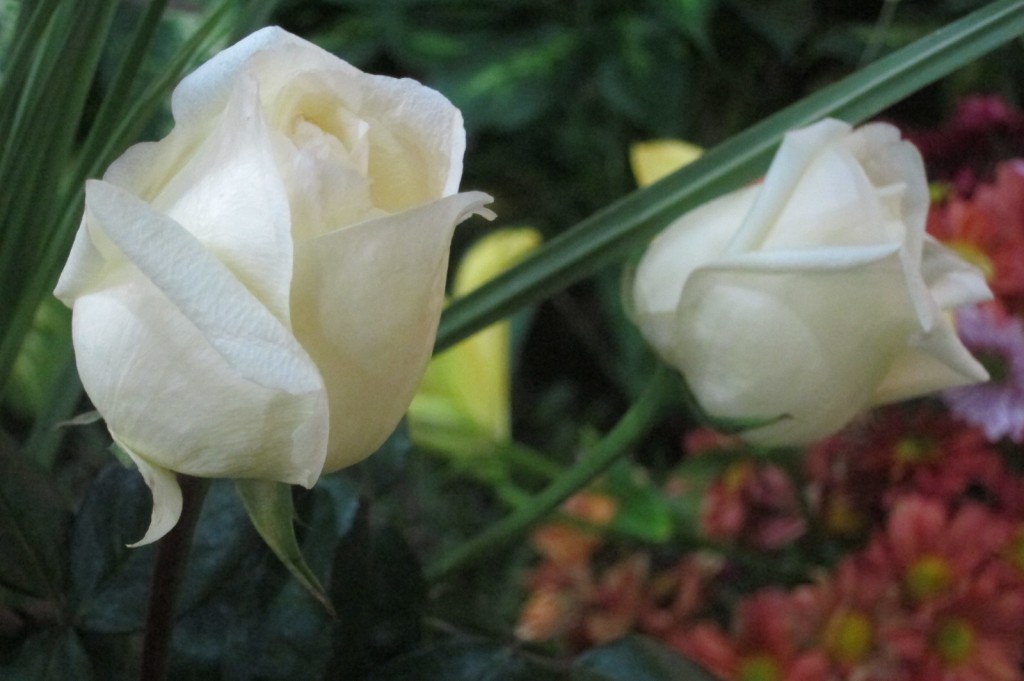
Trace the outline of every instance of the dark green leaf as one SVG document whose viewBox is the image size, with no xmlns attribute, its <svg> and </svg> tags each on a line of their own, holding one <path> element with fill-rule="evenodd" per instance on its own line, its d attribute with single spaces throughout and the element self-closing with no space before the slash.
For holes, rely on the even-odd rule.
<svg viewBox="0 0 1024 681">
<path fill-rule="evenodd" d="M 63 581 L 63 566 L 65 562 L 67 515 L 59 496 L 43 473 L 28 462 L 6 434 L 0 430 L 0 547 L 0 584 L 20 592 L 43 598 L 52 598 L 61 592 Z"/>
<path fill-rule="evenodd" d="M 564 62 L 577 43 L 571 33 L 553 28 L 540 31 L 526 37 L 495 44 L 493 37 L 489 44 L 473 51 L 470 57 L 438 71 L 431 80 L 432 85 L 447 95 L 462 111 L 468 130 L 491 128 L 507 130 L 520 127 L 534 120 L 557 100 L 560 93 L 558 85 L 564 77 Z"/>
<path fill-rule="evenodd" d="M 330 591 L 338 616 L 334 637 L 332 669 L 344 669 L 355 675 L 365 672 L 371 666 L 412 648 L 419 642 L 422 611 L 426 598 L 426 588 L 417 559 L 398 532 L 388 527 L 371 530 L 368 514 L 364 506 L 351 531 L 338 546 L 335 554 Z"/>
<path fill-rule="evenodd" d="M 660 644 L 640 636 L 628 636 L 615 642 L 586 652 L 579 656 L 573 666 L 572 681 L 719 681 L 716 677 L 699 666 Z"/>
<path fill-rule="evenodd" d="M 219 681 L 254 681 L 258 679 L 281 679 L 289 681 L 312 681 L 321 678 L 330 659 L 332 629 L 336 623 L 306 589 L 288 575 L 284 567 L 246 522 L 243 531 L 253 540 L 232 570 L 219 581 L 217 588 L 179 620 L 175 639 L 176 649 L 171 678 L 212 679 Z M 310 492 L 299 495 L 300 535 L 304 557 L 316 574 L 327 574 L 336 545 L 350 531 L 357 501 L 356 489 L 340 476 L 327 476 Z"/>
<path fill-rule="evenodd" d="M 532 655 L 513 645 L 504 645 L 480 639 L 458 639 L 430 646 L 404 656 L 371 672 L 366 681 L 497 681 L 568 681 L 568 677 L 557 663 Z M 336 678 L 340 680 L 347 677 L 340 673 Z"/>
<path fill-rule="evenodd" d="M 814 27 L 814 10 L 812 0 L 774 0 L 764 1 L 754 4 L 741 0 L 728 0 L 730 7 L 744 22 L 750 31 L 759 35 L 781 53 L 788 56 L 793 54 Z"/>
<path fill-rule="evenodd" d="M 145 619 L 156 547 L 151 545 L 131 549 L 126 545 L 138 540 L 145 532 L 151 509 L 151 495 L 139 474 L 116 463 L 112 463 L 100 471 L 87 492 L 73 525 L 71 540 L 71 608 L 79 626 L 86 630 L 100 632 L 125 632 L 141 630 Z"/>
<path fill-rule="evenodd" d="M 618 21 L 613 27 L 613 34 L 602 48 L 607 55 L 597 72 L 597 84 L 608 104 L 638 125 L 642 125 L 659 135 L 668 136 L 676 134 L 690 116 L 690 100 L 693 89 L 685 45 L 678 36 L 653 19 L 634 16 Z"/>
<path fill-rule="evenodd" d="M 0 677 L 6 681 L 90 681 L 95 677 L 88 658 L 76 634 L 71 630 L 41 633 L 27 640 L 9 666 L 0 666 Z"/>
</svg>

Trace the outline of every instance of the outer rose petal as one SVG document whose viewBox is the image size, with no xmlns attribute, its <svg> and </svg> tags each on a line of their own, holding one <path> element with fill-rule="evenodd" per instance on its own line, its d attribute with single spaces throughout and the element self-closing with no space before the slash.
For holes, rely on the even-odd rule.
<svg viewBox="0 0 1024 681">
<path fill-rule="evenodd" d="M 228 477 L 260 477 L 312 486 L 318 476 L 326 453 L 327 431 L 326 397 L 319 372 L 291 335 L 233 275 L 181 227 L 123 190 L 101 182 L 90 182 L 87 191 L 87 231 L 121 259 L 110 258 L 106 265 L 116 269 L 94 290 L 76 292 L 73 334 L 82 381 L 115 437 L 128 449 L 152 465 L 194 475 Z"/>
<path fill-rule="evenodd" d="M 177 524 L 181 514 L 183 503 L 182 493 L 174 472 L 154 466 L 118 441 L 118 445 L 126 452 L 138 468 L 146 484 L 151 491 L 153 504 L 151 515 L 150 525 L 142 538 L 128 547 L 137 547 L 151 543 L 161 538 Z"/>
<path fill-rule="evenodd" d="M 482 206 L 492 200 L 486 194 L 471 192 L 448 197 L 397 215 L 374 219 L 296 245 L 296 277 L 293 290 L 294 332 L 323 373 L 330 407 L 330 442 L 324 472 L 329 472 L 354 463 L 374 452 L 396 426 L 411 401 L 431 354 L 442 303 L 450 240 L 455 225 L 473 213 L 494 216 Z"/>
<path fill-rule="evenodd" d="M 705 411 L 720 418 L 782 418 L 778 423 L 745 433 L 746 438 L 764 444 L 798 444 L 813 441 L 841 427 L 867 403 L 888 369 L 887 357 L 898 350 L 914 319 L 907 320 L 909 302 L 899 287 L 901 278 L 898 253 L 892 249 L 860 249 L 861 261 L 853 258 L 844 266 L 833 262 L 833 268 L 815 265 L 826 258 L 812 254 L 778 253 L 774 270 L 767 259 L 749 254 L 731 267 L 726 263 L 694 272 L 684 290 L 677 315 L 677 343 L 668 360 L 681 369 Z M 800 268 L 799 255 L 806 260 Z"/>
<path fill-rule="evenodd" d="M 739 224 L 756 198 L 759 187 L 754 186 L 727 195 L 693 210 L 674 222 L 653 240 L 638 267 L 633 279 L 633 302 L 631 313 L 643 331 L 648 342 L 663 356 L 667 356 L 675 344 L 676 314 L 684 284 L 694 269 L 723 255 L 732 233 L 727 226 Z"/>
</svg>

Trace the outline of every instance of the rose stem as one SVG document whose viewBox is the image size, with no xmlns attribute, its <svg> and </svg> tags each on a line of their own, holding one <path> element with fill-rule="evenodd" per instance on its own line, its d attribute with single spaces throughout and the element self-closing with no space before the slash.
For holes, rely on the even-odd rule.
<svg viewBox="0 0 1024 681">
<path fill-rule="evenodd" d="M 629 449 L 662 415 L 664 407 L 674 399 L 674 375 L 663 367 L 659 367 L 639 398 L 609 433 L 530 501 L 465 543 L 456 547 L 426 567 L 425 576 L 428 582 L 436 582 L 483 557 L 493 550 L 513 541 L 566 500 L 605 471 Z"/>
<path fill-rule="evenodd" d="M 140 680 L 145 681 L 166 681 L 168 672 L 177 597 L 185 570 L 194 532 L 209 483 L 207 479 L 178 474 L 177 478 L 182 492 L 183 503 L 181 516 L 173 529 L 159 541 L 154 569 L 145 631 Z"/>
</svg>

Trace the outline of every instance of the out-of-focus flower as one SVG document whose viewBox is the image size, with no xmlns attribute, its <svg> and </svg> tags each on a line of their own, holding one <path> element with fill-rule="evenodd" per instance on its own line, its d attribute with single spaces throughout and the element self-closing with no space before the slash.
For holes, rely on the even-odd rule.
<svg viewBox="0 0 1024 681">
<path fill-rule="evenodd" d="M 808 443 L 836 431 L 865 408 L 983 379 L 986 373 L 961 344 L 944 311 L 992 297 L 981 274 L 924 233 L 929 198 L 920 156 L 890 125 L 872 124 L 854 131 L 844 123 L 828 120 L 788 134 L 763 183 L 734 192 L 682 216 L 654 240 L 637 268 L 632 290 L 633 314 L 645 338 L 665 361 L 678 368 L 709 417 L 761 424 L 742 433 L 746 439 L 766 446 Z"/>
<path fill-rule="evenodd" d="M 700 157 L 704 151 L 699 147 L 683 141 L 675 140 L 650 140 L 632 145 L 630 149 L 630 158 L 631 168 L 638 185 L 642 187 L 650 185 Z"/>
<path fill-rule="evenodd" d="M 961 101 L 947 124 L 937 129 L 904 131 L 906 137 L 920 149 L 932 180 L 950 181 L 960 195 L 970 195 L 979 182 L 988 180 L 997 162 L 1008 157 L 1024 155 L 1024 113 L 1008 105 L 1006 101 L 995 95 L 980 95 L 966 98 Z"/>
<path fill-rule="evenodd" d="M 254 478 L 312 486 L 320 475 L 366 458 L 383 442 L 404 414 L 430 356 L 442 303 L 450 240 L 455 225 L 473 213 L 489 215 L 485 193 L 457 193 L 465 144 L 461 113 L 440 94 L 413 81 L 369 75 L 279 28 L 265 28 L 223 51 L 182 81 L 173 94 L 174 130 L 160 142 L 135 145 L 86 188 L 85 216 L 55 294 L 73 309 L 73 337 L 82 383 L 116 441 L 138 466 L 155 497 L 152 523 L 141 544 L 157 539 L 177 522 L 182 502 L 174 472 L 207 477 Z"/>
<path fill-rule="evenodd" d="M 1008 504 L 1014 485 L 1010 479 L 1001 479 L 995 471 L 1002 470 L 999 458 L 981 432 L 951 418 L 939 401 L 924 401 L 908 405 L 893 405 L 876 410 L 833 436 L 815 444 L 806 455 L 806 471 L 810 486 L 809 493 L 824 529 L 834 536 L 849 538 L 861 537 L 885 518 L 892 503 L 906 493 L 919 493 L 951 503 L 969 491 L 987 495 L 992 503 Z"/>
<path fill-rule="evenodd" d="M 510 326 L 508 322 L 497 322 L 432 359 L 409 410 L 410 435 L 417 443 L 453 457 L 457 460 L 478 462 L 493 453 L 495 444 L 506 442 L 510 436 L 509 382 L 510 366 Z M 511 267 L 539 245 L 542 236 L 531 228 L 509 228 L 496 231 L 475 243 L 459 262 L 452 293 L 456 298 L 465 295 Z"/>
<path fill-rule="evenodd" d="M 932 206 L 927 224 L 928 232 L 983 271 L 993 292 L 1013 308 L 1024 304 L 1024 161 L 1016 160 L 1000 164 L 996 170 L 994 182 L 979 185 L 971 197 L 954 195 Z"/>
<path fill-rule="evenodd" d="M 1024 325 L 1019 318 L 1002 315 L 995 306 L 964 308 L 957 313 L 957 322 L 962 340 L 988 369 L 991 379 L 983 384 L 954 388 L 944 391 L 942 395 L 952 412 L 969 423 L 982 429 L 991 441 L 1006 437 L 1016 442 L 1024 441 Z"/>
<path fill-rule="evenodd" d="M 763 550 L 776 550 L 782 548 L 802 535 L 806 528 L 796 491 L 788 475 L 780 467 L 769 464 L 758 464 L 751 461 L 740 461 L 729 466 L 718 480 L 708 488 L 702 500 L 701 513 L 701 527 L 710 538 L 721 541 L 736 542 Z"/>
<path fill-rule="evenodd" d="M 707 628 L 688 641 L 680 640 L 680 650 L 728 681 L 826 681 L 829 668 L 828 659 L 824 651 L 813 645 L 814 636 L 813 621 L 806 618 L 799 602 L 781 590 L 767 589 L 741 601 L 736 609 L 733 632 L 725 642 L 723 634 Z"/>
</svg>

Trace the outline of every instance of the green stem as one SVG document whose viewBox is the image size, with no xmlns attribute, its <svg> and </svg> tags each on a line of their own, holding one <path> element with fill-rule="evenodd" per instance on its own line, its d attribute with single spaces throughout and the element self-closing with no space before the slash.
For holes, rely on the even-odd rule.
<svg viewBox="0 0 1024 681">
<path fill-rule="evenodd" d="M 523 444 L 513 441 L 500 445 L 497 453 L 498 457 L 506 461 L 519 470 L 547 480 L 555 479 L 565 471 L 562 465 L 548 459 L 542 454 Z"/>
<path fill-rule="evenodd" d="M 426 568 L 425 577 L 430 582 L 436 582 L 522 536 L 527 530 L 554 510 L 563 502 L 596 478 L 622 456 L 657 420 L 673 394 L 674 377 L 670 370 L 660 366 L 640 397 L 610 432 L 570 468 L 565 471 L 527 505 L 522 506 L 472 539 L 444 555 Z"/>
<path fill-rule="evenodd" d="M 183 498 L 182 514 L 176 526 L 159 541 L 153 576 L 146 625 L 140 678 L 144 681 L 166 681 L 172 649 L 172 639 L 178 594 L 187 563 L 194 532 L 210 480 L 178 474 L 178 479 Z"/>
</svg>

